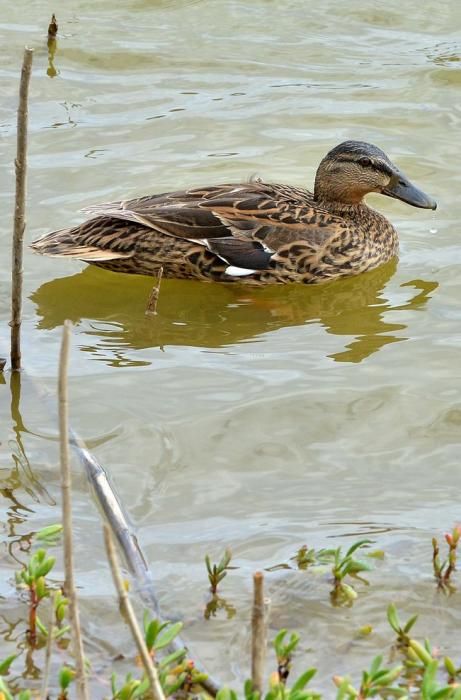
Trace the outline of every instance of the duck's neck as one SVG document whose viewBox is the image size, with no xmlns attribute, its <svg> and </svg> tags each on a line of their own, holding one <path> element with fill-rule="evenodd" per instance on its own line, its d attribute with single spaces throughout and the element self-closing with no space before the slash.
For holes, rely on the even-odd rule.
<svg viewBox="0 0 461 700">
<path fill-rule="evenodd" d="M 386 240 L 388 246 L 396 248 L 398 245 L 398 235 L 393 226 L 386 217 L 379 212 L 366 205 L 363 200 L 356 204 L 348 204 L 341 202 L 322 199 L 317 199 L 319 206 L 336 216 L 340 217 L 344 219 L 348 219 L 357 224 L 359 230 L 367 232 L 368 236 L 375 241 Z"/>
<path fill-rule="evenodd" d="M 325 209 L 332 214 L 338 216 L 345 218 L 352 218 L 350 219 L 362 218 L 370 213 L 376 213 L 365 204 L 363 200 L 356 203 L 346 203 L 341 201 L 328 199 L 329 198 L 321 197 L 315 197 L 315 200 L 321 208 Z"/>
</svg>

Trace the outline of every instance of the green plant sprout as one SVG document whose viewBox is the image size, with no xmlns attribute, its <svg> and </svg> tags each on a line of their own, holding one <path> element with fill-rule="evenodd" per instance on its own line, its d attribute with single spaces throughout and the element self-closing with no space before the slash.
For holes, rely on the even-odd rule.
<svg viewBox="0 0 461 700">
<path fill-rule="evenodd" d="M 111 679 L 111 684 L 112 700 L 133 700 L 136 698 L 142 698 L 149 688 L 149 682 L 147 678 L 140 680 L 134 679 L 131 673 L 128 673 L 125 678 L 123 685 L 119 688 L 117 687 L 116 682 L 117 678 L 115 673 L 113 673 Z"/>
<path fill-rule="evenodd" d="M 362 678 L 360 687 L 358 690 L 353 687 L 349 681 L 349 679 L 338 676 L 334 676 L 333 680 L 338 689 L 337 700 L 350 700 L 354 699 L 361 700 L 365 698 L 374 697 L 378 695 L 382 697 L 403 697 L 407 695 L 406 690 L 393 685 L 399 677 L 403 668 L 402 664 L 391 669 L 381 668 L 383 656 L 376 656 L 371 663 L 369 670 L 362 672 Z"/>
<path fill-rule="evenodd" d="M 313 668 L 308 670 L 297 679 L 291 688 L 287 688 L 285 684 L 275 681 L 271 683 L 268 692 L 263 696 L 263 700 L 320 700 L 321 694 L 306 687 L 317 671 Z M 251 680 L 247 680 L 244 685 L 244 691 L 243 696 L 245 700 L 260 700 L 260 696 L 258 692 L 254 691 Z M 216 696 L 216 700 L 240 700 L 238 694 L 233 690 L 225 687 L 220 690 Z"/>
<path fill-rule="evenodd" d="M 52 569 L 55 563 L 55 557 L 48 556 L 46 550 L 39 549 L 32 554 L 28 562 L 21 571 L 16 574 L 16 582 L 18 586 L 23 586 L 27 587 L 29 594 L 29 606 L 27 638 L 31 646 L 35 647 L 37 643 L 37 609 L 41 601 L 49 595 L 50 591 L 47 586 L 45 578 Z"/>
<path fill-rule="evenodd" d="M 227 571 L 234 567 L 229 566 L 232 556 L 231 550 L 227 547 L 218 564 L 212 564 L 209 555 L 204 556 L 210 585 L 210 590 L 213 595 L 217 595 L 218 584 L 224 579 L 227 574 Z"/>
<path fill-rule="evenodd" d="M 399 648 L 403 647 L 408 648 L 410 641 L 409 632 L 417 621 L 418 615 L 414 615 L 404 624 L 401 623 L 395 604 L 390 604 L 387 609 L 387 618 L 390 625 L 393 630 L 397 635 L 397 639 L 396 643 Z"/>
<path fill-rule="evenodd" d="M 155 660 L 156 652 L 170 645 L 182 629 L 182 622 L 172 623 L 168 621 L 162 622 L 157 619 L 149 619 L 147 611 L 143 620 L 144 632 L 146 645 L 151 655 Z"/>
<path fill-rule="evenodd" d="M 285 685 L 291 669 L 293 654 L 299 642 L 299 635 L 295 633 L 291 633 L 289 641 L 285 644 L 285 638 L 287 634 L 287 629 L 282 629 L 276 636 L 273 643 L 276 655 L 278 667 L 277 670 L 280 682 Z"/>
<path fill-rule="evenodd" d="M 58 696 L 58 700 L 68 700 L 69 696 L 68 694 L 68 690 L 71 684 L 75 677 L 75 671 L 68 666 L 64 666 L 60 669 L 58 678 L 59 680 L 60 693 Z"/>
<path fill-rule="evenodd" d="M 371 540 L 365 539 L 355 542 L 343 555 L 341 546 L 333 550 L 324 550 L 323 556 L 333 554 L 333 566 L 332 570 L 334 587 L 331 593 L 331 599 L 333 604 L 338 606 L 345 605 L 351 605 L 357 597 L 357 593 L 351 585 L 345 582 L 345 578 L 349 576 L 362 582 L 368 585 L 368 581 L 358 575 L 365 571 L 370 571 L 373 567 L 368 563 L 358 559 L 353 556 L 356 551 L 372 543 Z"/>
<path fill-rule="evenodd" d="M 434 537 L 432 543 L 433 554 L 432 559 L 434 575 L 436 579 L 439 588 L 453 593 L 454 588 L 451 582 L 451 576 L 456 569 L 457 551 L 461 536 L 461 526 L 457 525 L 453 529 L 451 533 L 445 533 L 445 539 L 448 546 L 448 556 L 442 563 L 440 560 L 440 552 L 438 540 Z"/>
</svg>

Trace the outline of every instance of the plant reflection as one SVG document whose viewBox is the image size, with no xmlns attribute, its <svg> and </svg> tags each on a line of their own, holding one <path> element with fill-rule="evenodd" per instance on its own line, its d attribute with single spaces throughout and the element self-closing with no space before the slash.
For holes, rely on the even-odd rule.
<svg viewBox="0 0 461 700">
<path fill-rule="evenodd" d="M 10 399 L 10 412 L 4 410 L 0 415 L 2 419 L 3 430 L 7 430 L 8 438 L 5 442 L 10 453 L 8 457 L 4 451 L 0 451 L 0 457 L 2 461 L 11 460 L 11 468 L 8 474 L 4 468 L 0 485 L 0 493 L 8 504 L 5 514 L 5 529 L 9 536 L 8 549 L 11 556 L 19 562 L 15 554 L 15 550 L 27 551 L 30 547 L 30 534 L 16 534 L 31 512 L 30 501 L 54 506 L 55 502 L 45 487 L 36 477 L 25 442 L 25 438 L 32 434 L 25 426 L 20 408 L 23 378 L 20 372 L 15 372 L 10 374 L 9 388 L 7 384 L 1 388 L 1 392 L 6 395 L 9 389 Z M 7 401 L 2 402 L 6 410 Z"/>
<path fill-rule="evenodd" d="M 390 343 L 399 342 L 406 339 L 400 332 L 406 328 L 405 324 L 387 320 L 386 313 L 390 311 L 415 310 L 427 302 L 438 283 L 419 280 L 408 281 L 399 288 L 415 288 L 406 297 L 404 303 L 395 304 L 390 298 L 396 294 L 385 289 L 397 267 L 394 261 L 378 269 L 354 278 L 312 287 L 297 285 L 282 287 L 278 286 L 254 289 L 240 285 L 224 285 L 178 280 L 162 280 L 157 316 L 148 319 L 143 311 L 153 282 L 148 278 L 122 275 L 88 267 L 78 274 L 44 283 L 30 297 L 36 303 L 40 329 L 51 329 L 61 326 L 66 317 L 82 326 L 80 340 L 82 350 L 90 353 L 97 359 L 114 366 L 151 364 L 129 351 L 171 345 L 218 348 L 257 338 L 265 333 L 286 327 L 315 323 L 321 324 L 327 333 L 347 337 L 347 343 L 342 351 L 329 356 L 333 361 L 358 363 Z M 94 342 L 81 341 L 85 338 L 94 338 Z"/>
</svg>

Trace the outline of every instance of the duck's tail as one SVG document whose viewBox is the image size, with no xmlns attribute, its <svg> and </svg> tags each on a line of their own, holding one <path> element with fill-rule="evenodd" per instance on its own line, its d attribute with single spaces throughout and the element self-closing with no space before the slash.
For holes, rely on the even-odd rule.
<svg viewBox="0 0 461 700">
<path fill-rule="evenodd" d="M 128 257 L 131 257 L 133 253 L 114 250 L 89 244 L 84 241 L 79 241 L 79 237 L 75 234 L 80 233 L 81 227 L 66 228 L 48 233 L 32 242 L 30 246 L 33 251 L 39 254 L 52 257 L 69 258 L 74 258 L 88 262 L 101 262 Z"/>
</svg>

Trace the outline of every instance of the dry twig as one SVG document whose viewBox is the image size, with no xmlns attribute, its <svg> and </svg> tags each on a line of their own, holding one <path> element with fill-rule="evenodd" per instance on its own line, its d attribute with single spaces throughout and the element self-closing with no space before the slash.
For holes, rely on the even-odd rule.
<svg viewBox="0 0 461 700">
<path fill-rule="evenodd" d="M 157 306 L 160 289 L 160 286 L 163 273 L 163 267 L 160 267 L 157 274 L 157 282 L 153 287 L 149 297 L 145 313 L 150 316 L 151 315 L 153 316 L 157 314 Z"/>
<path fill-rule="evenodd" d="M 10 324 L 11 328 L 11 365 L 13 370 L 19 370 L 21 365 L 21 353 L 20 338 L 22 303 L 23 261 L 23 243 L 25 224 L 26 179 L 27 169 L 27 135 L 28 113 L 28 96 L 33 54 L 33 50 L 26 47 L 24 51 L 23 63 L 21 73 L 17 122 L 17 152 L 15 162 L 15 175 L 16 185 L 12 260 L 12 311 Z"/>
<path fill-rule="evenodd" d="M 71 477 L 69 453 L 68 393 L 67 383 L 71 322 L 67 320 L 64 323 L 60 356 L 58 385 L 61 479 L 63 529 L 64 533 L 64 554 L 65 576 L 64 588 L 65 594 L 69 600 L 69 614 L 72 627 L 72 633 L 74 652 L 76 663 L 76 677 L 77 693 L 80 700 L 88 700 L 88 693 L 86 681 L 78 606 L 73 573 L 72 513 L 71 490 Z"/>
<path fill-rule="evenodd" d="M 104 528 L 104 538 L 106 550 L 115 586 L 118 594 L 120 607 L 125 616 L 132 633 L 132 635 L 137 647 L 147 676 L 149 680 L 152 696 L 156 700 L 166 700 L 152 659 L 149 654 L 144 638 L 139 627 L 124 584 L 117 559 L 115 548 L 109 527 L 105 523 Z"/>
<path fill-rule="evenodd" d="M 266 651 L 266 631 L 265 618 L 264 595 L 264 576 L 262 572 L 256 572 L 253 577 L 254 587 L 254 592 L 252 614 L 252 679 L 253 689 L 262 695 L 264 683 L 264 675 Z"/>
<path fill-rule="evenodd" d="M 48 629 L 48 633 L 45 656 L 45 660 L 42 683 L 41 690 L 41 698 L 48 698 L 48 688 L 49 676 L 51 661 L 51 653 L 53 637 L 53 633 L 54 627 L 53 622 L 51 622 Z"/>
</svg>

